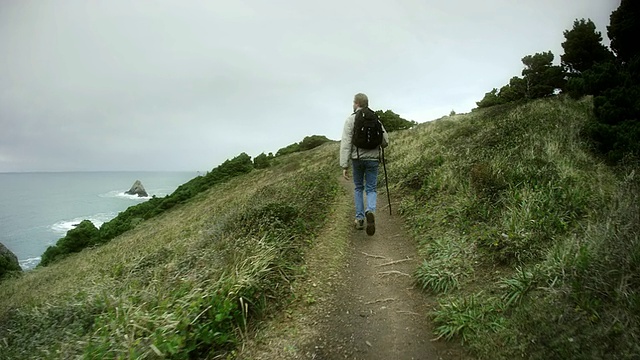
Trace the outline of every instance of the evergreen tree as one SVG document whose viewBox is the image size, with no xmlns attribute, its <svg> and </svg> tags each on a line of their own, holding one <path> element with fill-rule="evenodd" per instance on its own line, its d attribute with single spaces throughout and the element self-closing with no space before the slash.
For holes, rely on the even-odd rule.
<svg viewBox="0 0 640 360">
<path fill-rule="evenodd" d="M 383 111 L 381 110 L 374 111 L 378 116 L 384 127 L 387 132 L 392 132 L 397 130 L 401 130 L 408 129 L 417 124 L 415 121 L 406 120 L 399 115 L 390 110 Z"/>
<path fill-rule="evenodd" d="M 503 104 L 504 100 L 500 97 L 498 95 L 498 90 L 499 89 L 495 88 L 489 92 L 485 93 L 485 95 L 482 100 L 476 102 L 477 107 L 480 108 L 485 108 L 497 105 Z"/>
<path fill-rule="evenodd" d="M 575 20 L 572 29 L 564 31 L 564 36 L 566 40 L 562 44 L 565 53 L 561 57 L 562 65 L 572 73 L 581 73 L 592 68 L 594 64 L 606 62 L 611 60 L 615 57 L 602 43 L 602 37 L 601 33 L 596 31 L 596 25 L 590 20 L 580 19 L 582 20 Z"/>
<path fill-rule="evenodd" d="M 617 56 L 618 61 L 625 63 L 630 61 L 640 53 L 640 46 L 638 46 L 638 40 L 637 35 L 640 31 L 640 1 L 636 0 L 622 0 L 620 5 L 610 16 L 610 25 L 607 27 L 608 35 L 611 41 L 611 47 Z"/>
<path fill-rule="evenodd" d="M 637 44 L 636 35 L 640 29 L 640 2 L 633 0 L 622 0 L 620 6 L 610 15 L 610 24 L 607 28 L 612 48 L 616 55 L 616 63 L 594 67 L 594 71 L 582 78 L 587 90 L 592 90 L 595 96 L 594 101 L 594 110 L 597 120 L 587 129 L 600 151 L 613 161 L 619 160 L 628 155 L 640 156 L 640 98 L 640 48 Z"/>
<path fill-rule="evenodd" d="M 531 99 L 540 98 L 553 95 L 556 89 L 563 89 L 565 82 L 565 74 L 561 67 L 552 65 L 554 55 L 550 52 L 537 53 L 533 55 L 527 55 L 521 59 L 526 68 L 521 71 L 526 84 L 526 97 Z"/>
<path fill-rule="evenodd" d="M 498 95 L 502 102 L 511 102 L 520 100 L 526 98 L 526 81 L 522 78 L 516 76 L 511 78 L 509 83 L 501 88 Z"/>
</svg>

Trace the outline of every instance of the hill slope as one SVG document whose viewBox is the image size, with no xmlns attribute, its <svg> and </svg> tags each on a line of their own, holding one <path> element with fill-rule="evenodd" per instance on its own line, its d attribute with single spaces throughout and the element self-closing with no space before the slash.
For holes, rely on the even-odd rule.
<svg viewBox="0 0 640 360">
<path fill-rule="evenodd" d="M 325 149 L 311 154 L 292 154 L 283 164 L 235 178 L 198 195 L 191 200 L 147 221 L 100 247 L 85 250 L 44 268 L 29 272 L 20 278 L 3 282 L 0 297 L 0 357 L 9 358 L 65 358 L 81 355 L 90 358 L 152 358 L 160 354 L 174 358 L 203 358 L 234 351 L 253 322 L 286 304 L 291 294 L 290 283 L 303 274 L 303 256 L 316 231 L 322 227 L 339 185 L 332 174 L 333 151 Z"/>
<path fill-rule="evenodd" d="M 511 105 L 436 120 L 392 135 L 387 157 L 391 195 L 419 250 L 414 282 L 438 301 L 429 315 L 434 321 L 435 337 L 459 341 L 480 358 L 636 358 L 639 354 L 640 257 L 637 165 L 611 169 L 592 156 L 579 134 L 592 115 L 591 102 L 553 98 L 517 106 Z M 0 297 L 0 358 L 67 358 L 79 355 L 89 358 L 140 357 L 203 358 L 239 354 L 250 358 L 251 350 L 240 351 L 242 344 L 254 345 L 256 336 L 266 339 L 279 325 L 296 327 L 286 313 L 304 314 L 305 307 L 330 294 L 302 284 L 319 275 L 314 270 L 326 268 L 339 277 L 345 254 L 322 261 L 317 253 L 343 251 L 351 222 L 343 219 L 350 209 L 337 177 L 337 144 L 327 144 L 313 150 L 284 156 L 268 169 L 251 172 L 214 187 L 157 217 L 143 222 L 105 245 L 75 254 L 55 264 L 3 282 Z"/>
<path fill-rule="evenodd" d="M 637 237 L 640 229 L 637 165 L 611 169 L 592 156 L 580 133 L 593 114 L 590 98 L 579 102 L 555 98 L 526 104 L 491 108 L 458 117 L 442 119 L 393 139 L 398 149 L 389 156 L 390 181 L 403 196 L 400 209 L 414 233 L 424 260 L 415 273 L 417 281 L 424 289 L 439 296 L 439 305 L 433 313 L 437 336 L 461 340 L 478 356 L 490 359 L 511 358 L 548 359 L 635 358 L 640 356 L 639 338 L 640 243 Z"/>
</svg>

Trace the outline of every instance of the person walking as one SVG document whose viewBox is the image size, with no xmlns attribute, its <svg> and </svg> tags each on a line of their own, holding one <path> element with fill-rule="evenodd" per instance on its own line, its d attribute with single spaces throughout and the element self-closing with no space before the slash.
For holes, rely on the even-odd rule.
<svg viewBox="0 0 640 360">
<path fill-rule="evenodd" d="M 353 175 L 355 208 L 355 229 L 362 230 L 365 226 L 366 218 L 366 233 L 370 236 L 375 234 L 375 217 L 377 194 L 377 179 L 382 147 L 387 147 L 389 142 L 387 133 L 375 112 L 370 109 L 367 95 L 359 93 L 354 96 L 353 107 L 353 113 L 345 120 L 340 148 L 340 165 L 343 170 L 343 177 L 349 181 L 348 169 L 351 162 Z M 366 192 L 366 209 L 364 203 L 363 192 Z"/>
</svg>

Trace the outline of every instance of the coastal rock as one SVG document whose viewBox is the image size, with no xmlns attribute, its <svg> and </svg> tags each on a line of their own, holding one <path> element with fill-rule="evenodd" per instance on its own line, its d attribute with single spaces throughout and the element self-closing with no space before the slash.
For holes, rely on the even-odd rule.
<svg viewBox="0 0 640 360">
<path fill-rule="evenodd" d="M 22 270 L 19 264 L 18 259 L 14 253 L 13 253 L 0 242 L 0 279 L 6 274 L 10 272 L 18 271 L 22 271 Z"/>
<path fill-rule="evenodd" d="M 124 193 L 131 195 L 136 195 L 140 197 L 147 197 L 149 196 L 145 189 L 140 180 L 136 180 L 130 189 Z"/>
</svg>

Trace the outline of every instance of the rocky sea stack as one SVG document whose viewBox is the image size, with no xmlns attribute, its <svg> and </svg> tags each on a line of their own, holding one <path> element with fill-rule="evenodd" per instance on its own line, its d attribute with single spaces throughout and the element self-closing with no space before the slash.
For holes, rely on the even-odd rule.
<svg viewBox="0 0 640 360">
<path fill-rule="evenodd" d="M 13 253 L 0 242 L 0 278 L 7 274 L 11 272 L 18 272 L 22 271 L 22 270 L 19 264 L 18 259 L 14 253 Z"/>
<path fill-rule="evenodd" d="M 131 195 L 136 195 L 140 197 L 147 197 L 149 196 L 145 189 L 140 180 L 136 180 L 130 189 L 124 193 Z"/>
</svg>

